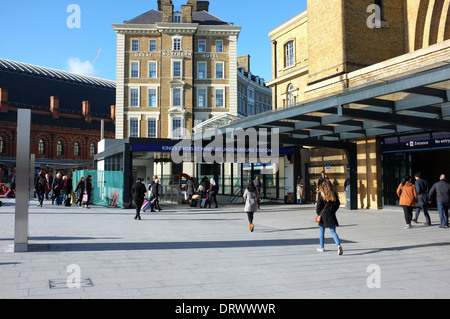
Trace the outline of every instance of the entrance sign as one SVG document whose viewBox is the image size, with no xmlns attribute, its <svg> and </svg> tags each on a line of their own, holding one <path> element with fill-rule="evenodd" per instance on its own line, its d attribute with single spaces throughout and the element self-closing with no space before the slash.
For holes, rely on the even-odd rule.
<svg viewBox="0 0 450 319">
<path fill-rule="evenodd" d="M 28 215 L 30 195 L 29 185 L 30 181 L 29 177 L 30 173 L 30 144 L 31 122 L 31 110 L 25 109 L 18 109 L 17 130 L 17 141 L 16 164 L 16 186 L 15 209 L 15 223 L 14 246 L 14 252 L 24 252 L 28 251 L 29 221 Z"/>
</svg>

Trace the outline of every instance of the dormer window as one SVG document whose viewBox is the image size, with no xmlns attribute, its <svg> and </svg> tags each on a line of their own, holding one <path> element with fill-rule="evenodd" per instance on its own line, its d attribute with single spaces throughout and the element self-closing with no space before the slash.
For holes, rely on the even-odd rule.
<svg viewBox="0 0 450 319">
<path fill-rule="evenodd" d="M 180 13 L 174 13 L 173 18 L 173 23 L 181 23 L 182 14 Z"/>
</svg>

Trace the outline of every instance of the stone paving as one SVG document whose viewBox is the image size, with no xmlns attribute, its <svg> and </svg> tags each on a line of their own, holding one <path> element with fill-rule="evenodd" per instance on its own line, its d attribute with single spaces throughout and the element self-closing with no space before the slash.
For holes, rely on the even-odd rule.
<svg viewBox="0 0 450 319">
<path fill-rule="evenodd" d="M 56 207 L 44 201 L 44 208 L 38 208 L 35 201 L 30 202 L 29 253 L 13 253 L 14 221 L 14 200 L 0 199 L 5 203 L 0 209 L 0 298 L 71 298 L 228 299 L 379 298 L 448 298 L 450 291 L 450 229 L 439 229 L 437 212 L 431 211 L 433 225 L 413 224 L 412 229 L 404 229 L 403 211 L 397 208 L 377 210 L 338 211 L 338 217 L 341 227 L 337 228 L 345 253 L 339 257 L 334 243 L 327 229 L 325 252 L 318 252 L 318 228 L 314 222 L 315 210 L 314 205 L 265 205 L 255 216 L 255 232 L 249 232 L 247 218 L 242 205 L 223 206 L 218 209 L 203 209 L 174 205 L 163 205 L 164 211 L 156 213 L 144 213 L 141 221 L 134 220 L 134 210 L 129 210 L 94 207 L 88 210 L 74 207 Z M 71 288 L 77 274 L 80 281 L 78 287 Z"/>
</svg>

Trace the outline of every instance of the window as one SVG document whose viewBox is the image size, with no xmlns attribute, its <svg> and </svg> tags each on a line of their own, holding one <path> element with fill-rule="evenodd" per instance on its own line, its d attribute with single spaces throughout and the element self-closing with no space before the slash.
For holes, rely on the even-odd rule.
<svg viewBox="0 0 450 319">
<path fill-rule="evenodd" d="M 147 122 L 147 137 L 150 138 L 157 138 L 157 120 L 155 119 L 148 119 Z"/>
<path fill-rule="evenodd" d="M 40 139 L 38 143 L 38 154 L 41 155 L 45 155 L 45 144 L 44 140 Z"/>
<path fill-rule="evenodd" d="M 79 142 L 75 142 L 74 145 L 74 157 L 79 157 L 80 155 L 80 146 Z"/>
<path fill-rule="evenodd" d="M 96 153 L 96 147 L 95 143 L 91 143 L 90 146 L 90 157 L 94 157 Z"/>
<path fill-rule="evenodd" d="M 290 41 L 292 42 L 288 42 L 285 46 L 285 67 L 289 67 L 294 65 L 294 41 Z"/>
<path fill-rule="evenodd" d="M 152 52 L 156 52 L 157 50 L 157 40 L 155 39 L 150 39 L 149 44 L 149 51 Z"/>
<path fill-rule="evenodd" d="M 181 13 L 174 13 L 173 20 L 174 23 L 181 23 L 182 16 Z"/>
<path fill-rule="evenodd" d="M 131 51 L 135 52 L 138 51 L 139 51 L 139 39 L 132 39 L 131 46 Z"/>
<path fill-rule="evenodd" d="M 139 107 L 139 89 L 130 89 L 130 107 Z"/>
<path fill-rule="evenodd" d="M 173 62 L 172 60 L 172 75 L 174 78 L 177 77 L 182 77 L 182 61 L 178 60 L 174 60 Z"/>
<path fill-rule="evenodd" d="M 149 78 L 157 78 L 157 62 L 155 61 L 150 61 L 149 64 Z"/>
<path fill-rule="evenodd" d="M 215 78 L 218 79 L 223 79 L 224 77 L 224 62 L 216 62 L 215 65 Z"/>
<path fill-rule="evenodd" d="M 172 91 L 172 106 L 177 107 L 183 106 L 182 105 L 182 89 L 180 88 L 173 88 Z"/>
<path fill-rule="evenodd" d="M 197 67 L 197 75 L 198 79 L 204 79 L 208 76 L 206 76 L 207 68 L 207 63 L 205 62 L 198 62 Z"/>
<path fill-rule="evenodd" d="M 57 144 L 57 156 L 63 156 L 63 143 L 62 141 L 58 141 Z"/>
<path fill-rule="evenodd" d="M 176 51 L 181 51 L 182 49 L 182 38 L 177 36 L 178 37 L 173 37 L 173 50 Z"/>
<path fill-rule="evenodd" d="M 296 94 L 294 86 L 291 83 L 288 88 L 288 106 L 292 106 L 296 104 Z"/>
<path fill-rule="evenodd" d="M 224 89 L 216 89 L 215 92 L 215 107 L 220 108 L 224 107 L 225 106 L 224 101 Z"/>
<path fill-rule="evenodd" d="M 222 53 L 223 51 L 223 40 L 216 40 L 216 52 L 218 53 Z"/>
<path fill-rule="evenodd" d="M 5 152 L 5 141 L 3 137 L 1 135 L 0 138 L 0 154 L 6 153 Z"/>
<path fill-rule="evenodd" d="M 172 121 L 172 128 L 173 132 L 172 133 L 172 137 L 175 138 L 181 139 L 182 137 L 182 119 L 180 118 L 173 118 Z"/>
<path fill-rule="evenodd" d="M 139 120 L 136 118 L 130 118 L 130 122 L 129 135 L 131 137 L 139 137 Z"/>
<path fill-rule="evenodd" d="M 139 78 L 139 62 L 131 62 L 130 75 L 131 78 Z"/>
<path fill-rule="evenodd" d="M 198 52 L 206 52 L 206 40 L 199 40 L 198 43 Z"/>
<path fill-rule="evenodd" d="M 197 91 L 197 106 L 200 108 L 205 108 L 207 105 L 207 89 L 205 88 L 199 88 Z"/>
<path fill-rule="evenodd" d="M 157 107 L 157 89 L 149 89 L 148 92 L 148 107 Z"/>
</svg>

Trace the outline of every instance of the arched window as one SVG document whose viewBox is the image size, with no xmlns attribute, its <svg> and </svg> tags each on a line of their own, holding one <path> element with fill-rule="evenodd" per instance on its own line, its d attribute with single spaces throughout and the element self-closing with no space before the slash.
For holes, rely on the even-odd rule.
<svg viewBox="0 0 450 319">
<path fill-rule="evenodd" d="M 57 142 L 57 156 L 62 156 L 63 154 L 63 143 L 61 140 Z"/>
<path fill-rule="evenodd" d="M 79 157 L 80 155 L 80 146 L 79 142 L 75 142 L 74 145 L 74 157 Z"/>
<path fill-rule="evenodd" d="M 290 84 L 288 88 L 288 106 L 292 106 L 296 104 L 296 91 L 294 86 L 292 85 L 294 84 Z"/>
<path fill-rule="evenodd" d="M 45 141 L 42 139 L 40 139 L 38 143 L 38 154 L 41 155 L 45 155 Z"/>
<path fill-rule="evenodd" d="M 294 65 L 295 64 L 294 47 L 294 41 L 289 41 L 285 46 L 285 67 L 289 67 Z"/>
<path fill-rule="evenodd" d="M 6 153 L 5 152 L 5 140 L 1 135 L 0 137 L 0 154 Z"/>
<path fill-rule="evenodd" d="M 90 156 L 93 157 L 94 157 L 94 156 L 96 153 L 96 148 L 95 143 L 91 143 L 90 146 Z"/>
</svg>

